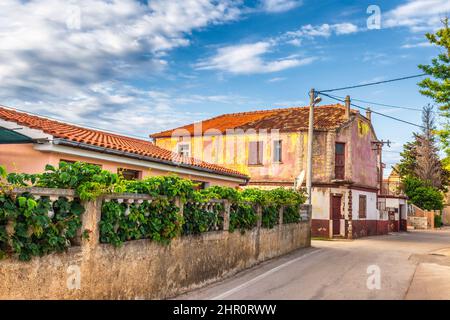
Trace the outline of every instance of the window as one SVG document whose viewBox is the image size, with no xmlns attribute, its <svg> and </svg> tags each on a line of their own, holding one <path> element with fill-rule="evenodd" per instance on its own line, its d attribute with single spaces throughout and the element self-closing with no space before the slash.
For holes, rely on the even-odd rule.
<svg viewBox="0 0 450 320">
<path fill-rule="evenodd" d="M 359 218 L 366 218 L 367 210 L 367 196 L 365 195 L 360 195 L 359 198 Z"/>
<path fill-rule="evenodd" d="M 343 143 L 336 143 L 335 146 L 335 179 L 337 179 L 341 180 L 345 179 L 345 144 Z"/>
<path fill-rule="evenodd" d="M 185 143 L 183 144 L 178 144 L 178 154 L 181 156 L 189 157 L 190 155 L 190 145 Z"/>
<path fill-rule="evenodd" d="M 255 141 L 253 142 L 249 142 L 249 151 L 248 164 L 251 165 L 262 165 L 263 163 L 263 142 L 261 141 Z"/>
<path fill-rule="evenodd" d="M 125 180 L 136 180 L 141 178 L 141 176 L 142 172 L 140 171 L 120 168 L 117 170 L 118 174 L 121 174 Z"/>
<path fill-rule="evenodd" d="M 210 184 L 209 182 L 199 181 L 194 181 L 196 180 L 192 181 L 196 184 L 195 190 L 202 190 L 207 188 L 211 185 Z"/>
<path fill-rule="evenodd" d="M 281 163 L 282 161 L 282 140 L 276 140 L 275 142 L 274 140 L 273 157 L 273 161 L 276 163 Z"/>
</svg>

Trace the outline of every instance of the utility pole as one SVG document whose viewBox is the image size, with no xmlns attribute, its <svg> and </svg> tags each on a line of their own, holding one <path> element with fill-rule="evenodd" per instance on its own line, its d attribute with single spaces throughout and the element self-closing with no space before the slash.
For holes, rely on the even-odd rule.
<svg viewBox="0 0 450 320">
<path fill-rule="evenodd" d="M 313 138 L 314 114 L 315 94 L 315 90 L 311 88 L 310 95 L 309 118 L 308 138 L 307 161 L 307 167 L 306 184 L 308 196 L 308 204 L 311 205 L 312 203 L 312 170 L 313 148 Z"/>
</svg>

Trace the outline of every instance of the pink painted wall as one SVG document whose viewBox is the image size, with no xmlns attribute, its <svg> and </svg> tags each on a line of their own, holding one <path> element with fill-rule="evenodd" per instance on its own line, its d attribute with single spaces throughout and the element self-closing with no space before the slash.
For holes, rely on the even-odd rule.
<svg viewBox="0 0 450 320">
<path fill-rule="evenodd" d="M 46 164 L 57 166 L 61 160 L 79 161 L 91 163 L 100 165 L 103 169 L 115 173 L 120 168 L 142 171 L 142 177 L 165 175 L 171 174 L 171 172 L 124 164 L 84 157 L 68 155 L 51 152 L 42 152 L 34 149 L 32 144 L 20 144 L 16 145 L 0 145 L 0 165 L 4 165 L 8 172 L 27 173 L 43 173 Z M 198 181 L 207 182 L 211 185 L 219 185 L 233 187 L 238 187 L 237 183 L 229 181 L 186 174 L 177 174 L 181 177 Z"/>
</svg>

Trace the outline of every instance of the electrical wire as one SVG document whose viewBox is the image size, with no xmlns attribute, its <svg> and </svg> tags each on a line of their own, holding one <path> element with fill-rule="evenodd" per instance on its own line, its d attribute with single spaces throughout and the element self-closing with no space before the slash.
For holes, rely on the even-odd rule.
<svg viewBox="0 0 450 320">
<path fill-rule="evenodd" d="M 417 124 L 401 119 L 391 116 L 372 110 L 370 110 L 372 113 L 377 114 L 384 117 L 401 122 L 407 124 L 418 127 L 422 129 L 426 129 L 422 126 Z M 345 101 L 334 96 L 326 94 L 322 92 L 320 94 L 322 95 L 338 101 L 341 102 L 345 103 Z M 357 108 L 368 111 L 368 109 L 364 107 L 351 103 L 351 105 Z"/>
<path fill-rule="evenodd" d="M 424 73 L 422 74 L 421 74 L 409 76 L 398 78 L 387 80 L 357 85 L 350 86 L 338 88 L 323 90 L 319 90 L 318 93 L 330 92 L 344 90 L 357 88 L 369 86 L 376 85 L 393 82 L 405 80 L 415 78 L 421 77 L 426 75 L 428 75 Z"/>
<path fill-rule="evenodd" d="M 423 109 L 417 108 L 408 107 L 398 106 L 386 104 L 378 103 L 365 100 L 357 99 L 356 99 L 352 97 L 351 100 L 369 104 L 374 105 L 392 108 L 402 109 L 421 112 L 423 111 Z M 344 97 L 338 96 L 333 95 L 334 97 L 342 99 L 346 99 Z"/>
</svg>

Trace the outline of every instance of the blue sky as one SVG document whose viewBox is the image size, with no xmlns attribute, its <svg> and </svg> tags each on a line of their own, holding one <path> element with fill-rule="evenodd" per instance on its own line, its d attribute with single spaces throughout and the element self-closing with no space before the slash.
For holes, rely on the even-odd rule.
<svg viewBox="0 0 450 320">
<path fill-rule="evenodd" d="M 420 73 L 416 65 L 428 62 L 439 51 L 426 43 L 424 33 L 437 29 L 440 19 L 450 10 L 450 0 L 335 1 L 259 0 L 250 1 L 230 0 L 148 1 L 126 0 L 72 0 L 68 1 L 48 0 L 2 0 L 0 7 L 0 104 L 69 121 L 142 137 L 154 132 L 224 113 L 307 104 L 309 88 L 326 89 L 394 78 Z M 349 93 L 353 98 L 419 109 L 429 101 L 418 93 L 417 78 L 395 83 L 339 92 L 343 96 Z M 375 115 L 373 121 L 379 138 L 394 141 L 390 152 L 383 155 L 388 166 L 398 160 L 397 152 L 417 128 Z M 381 107 L 360 103 L 375 110 L 416 123 L 420 123 L 420 112 Z M 381 29 L 367 29 L 367 7 L 377 5 L 381 11 Z"/>
</svg>

